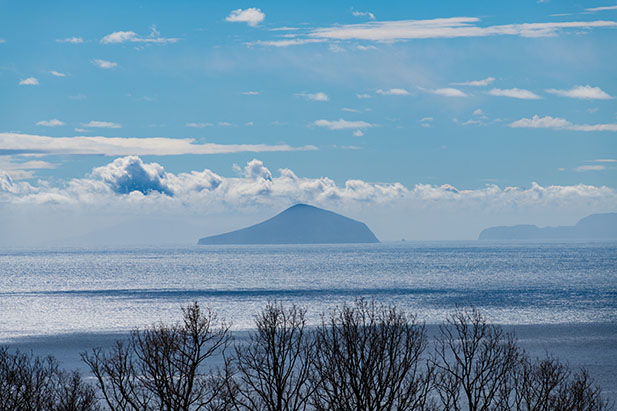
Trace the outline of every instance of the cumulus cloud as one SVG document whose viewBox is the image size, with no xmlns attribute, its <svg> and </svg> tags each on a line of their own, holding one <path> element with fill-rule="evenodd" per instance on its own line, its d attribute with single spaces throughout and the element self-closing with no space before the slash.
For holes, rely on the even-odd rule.
<svg viewBox="0 0 617 411">
<path fill-rule="evenodd" d="M 315 29 L 309 33 L 309 37 L 336 40 L 357 40 L 390 41 L 435 38 L 480 37 L 502 35 L 509 35 L 527 37 L 545 37 L 558 35 L 560 31 L 570 29 L 588 29 L 602 27 L 617 27 L 617 22 L 611 21 L 587 21 L 553 22 L 513 24 L 489 26 L 479 26 L 480 19 L 475 17 L 453 17 L 424 20 L 406 20 L 371 22 L 359 24 L 340 25 Z"/>
<path fill-rule="evenodd" d="M 167 38 L 161 37 L 155 26 L 151 26 L 151 33 L 147 36 L 141 36 L 132 31 L 119 31 L 111 33 L 103 37 L 100 41 L 103 44 L 118 44 L 127 42 L 136 43 L 165 44 L 178 42 L 179 38 Z"/>
<path fill-rule="evenodd" d="M 359 129 L 373 127 L 376 125 L 363 121 L 348 121 L 343 119 L 335 120 L 331 120 L 319 119 L 321 120 L 316 120 L 313 124 L 319 127 L 323 127 L 327 128 L 331 130 L 354 129 Z"/>
<path fill-rule="evenodd" d="M 50 71 L 49 73 L 54 76 L 57 77 L 66 77 L 66 74 L 61 72 L 55 71 Z"/>
<path fill-rule="evenodd" d="M 580 125 L 574 124 L 567 120 L 562 118 L 547 116 L 541 117 L 535 115 L 531 118 L 522 118 L 509 124 L 509 127 L 516 128 L 538 128 L 557 129 L 579 131 L 617 131 L 617 124 L 613 123 L 603 124 L 584 124 Z"/>
<path fill-rule="evenodd" d="M 10 150 L 28 153 L 70 154 L 120 156 L 133 155 L 153 155 L 214 154 L 246 152 L 278 152 L 302 150 L 318 150 L 315 146 L 294 147 L 283 144 L 276 145 L 254 144 L 218 144 L 212 143 L 196 144 L 194 139 L 179 139 L 160 137 L 142 138 L 89 136 L 67 137 L 54 137 L 13 133 L 0 133 L 0 150 Z"/>
<path fill-rule="evenodd" d="M 65 125 L 65 123 L 57 119 L 52 119 L 50 120 L 45 120 L 37 122 L 36 125 L 40 126 L 44 126 L 51 127 L 61 126 Z"/>
<path fill-rule="evenodd" d="M 432 93 L 438 95 L 449 97 L 467 97 L 467 94 L 460 90 L 455 88 L 439 88 L 441 89 L 437 89 L 431 90 Z"/>
<path fill-rule="evenodd" d="M 329 97 L 326 93 L 322 92 L 318 92 L 316 93 L 297 93 L 297 95 L 305 98 L 309 100 L 316 101 L 324 102 L 329 101 Z"/>
<path fill-rule="evenodd" d="M 594 87 L 587 85 L 585 86 L 576 86 L 568 90 L 556 89 L 547 89 L 546 92 L 560 96 L 565 97 L 581 99 L 600 99 L 604 100 L 613 98 L 608 94 L 598 87 Z"/>
<path fill-rule="evenodd" d="M 95 128 L 113 128 L 115 129 L 123 127 L 120 124 L 112 122 L 102 121 L 90 121 L 87 123 L 81 123 L 82 127 Z"/>
<path fill-rule="evenodd" d="M 183 214 L 190 210 L 196 211 L 199 215 L 212 210 L 240 209 L 261 206 L 269 209 L 300 202 L 326 207 L 354 207 L 363 209 L 369 206 L 383 207 L 382 211 L 396 207 L 400 210 L 476 210 L 515 210 L 537 208 L 552 210 L 565 206 L 572 207 L 583 205 L 587 208 L 605 209 L 617 203 L 617 192 L 609 187 L 578 184 L 567 186 L 542 186 L 533 182 L 530 187 L 502 187 L 492 184 L 476 189 L 464 189 L 448 184 L 439 185 L 423 184 L 407 187 L 399 183 L 375 183 L 352 178 L 339 185 L 328 177 L 304 178 L 287 169 L 280 169 L 277 177 L 259 160 L 253 159 L 243 167 L 235 167 L 241 176 L 235 177 L 223 177 L 208 169 L 176 174 L 166 171 L 161 164 L 143 162 L 139 157 L 128 156 L 116 159 L 108 164 L 94 169 L 88 176 L 55 185 L 51 182 L 40 181 L 37 185 L 16 182 L 7 173 L 0 171 L 0 203 L 27 204 L 90 205 L 90 209 L 119 209 L 125 206 L 130 210 L 174 209 Z"/>
<path fill-rule="evenodd" d="M 353 133 L 354 136 L 356 137 L 360 137 L 364 136 L 364 133 L 360 130 L 355 130 Z"/>
<path fill-rule="evenodd" d="M 392 88 L 388 90 L 379 89 L 375 92 L 378 94 L 383 95 L 407 95 L 411 94 L 405 89 L 399 88 Z"/>
<path fill-rule="evenodd" d="M 500 89 L 494 88 L 488 92 L 489 94 L 495 96 L 501 96 L 519 99 L 541 99 L 541 97 L 531 91 L 523 89 L 514 88 L 510 89 Z"/>
<path fill-rule="evenodd" d="M 100 68 L 105 69 L 112 69 L 117 67 L 117 63 L 100 59 L 94 59 L 93 58 L 92 63 Z"/>
<path fill-rule="evenodd" d="M 246 9 L 237 9 L 232 11 L 229 16 L 227 16 L 225 20 L 229 22 L 240 22 L 247 23 L 250 27 L 255 27 L 265 19 L 265 14 L 260 9 L 256 8 L 248 8 Z"/>
<path fill-rule="evenodd" d="M 92 176 L 100 179 L 109 186 L 112 191 L 119 194 L 127 194 L 136 191 L 146 195 L 156 191 L 157 192 L 168 195 L 173 195 L 173 193 L 163 181 L 167 177 L 163 167 L 156 163 L 144 164 L 140 158 L 135 156 L 129 156 L 114 160 L 113 162 L 104 166 L 93 169 Z"/>
<path fill-rule="evenodd" d="M 486 78 L 481 80 L 467 81 L 468 82 L 451 83 L 454 85 L 475 87 L 486 86 L 492 83 L 495 79 L 494 77 L 488 77 Z"/>
<path fill-rule="evenodd" d="M 56 39 L 56 42 L 63 43 L 79 44 L 84 42 L 83 38 L 81 37 L 70 37 L 68 38 L 60 39 Z"/>
<path fill-rule="evenodd" d="M 19 81 L 19 85 L 39 85 L 39 82 L 37 78 L 33 77 L 28 77 L 30 78 L 22 79 L 23 80 Z"/>
</svg>

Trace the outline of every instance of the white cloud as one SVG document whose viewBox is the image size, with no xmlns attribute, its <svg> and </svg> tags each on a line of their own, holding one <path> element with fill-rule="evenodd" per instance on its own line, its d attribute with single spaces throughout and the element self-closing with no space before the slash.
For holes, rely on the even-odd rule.
<svg viewBox="0 0 617 411">
<path fill-rule="evenodd" d="M 178 215 L 192 214 L 201 220 L 204 216 L 232 210 L 253 210 L 259 208 L 268 212 L 299 202 L 337 210 L 365 210 L 369 207 L 372 214 L 391 216 L 395 236 L 401 236 L 401 217 L 419 215 L 422 220 L 430 219 L 427 230 L 444 229 L 434 225 L 443 219 L 444 213 L 468 223 L 470 215 L 476 220 L 466 227 L 472 232 L 494 222 L 494 214 L 514 213 L 519 219 L 522 214 L 528 219 L 532 211 L 553 215 L 556 210 L 570 209 L 580 216 L 603 210 L 613 210 L 617 200 L 617 193 L 613 188 L 580 184 L 567 186 L 542 186 L 533 182 L 530 187 L 502 187 L 492 184 L 476 189 L 464 189 L 448 184 L 439 185 L 423 184 L 407 187 L 397 182 L 375 183 L 352 178 L 339 185 L 329 177 L 303 178 L 288 169 L 280 169 L 276 176 L 259 160 L 253 159 L 243 167 L 234 167 L 239 173 L 239 177 L 224 177 L 207 169 L 176 174 L 166 171 L 161 164 L 143 162 L 139 157 L 127 156 L 95 169 L 86 177 L 65 181 L 41 181 L 35 185 L 16 181 L 0 170 L 0 205 L 14 204 L 21 209 L 27 205 L 50 205 L 63 210 L 75 210 L 85 204 L 92 213 L 121 212 L 158 215 L 162 212 Z M 372 223 L 381 218 L 373 216 L 373 222 L 364 220 L 379 233 L 383 227 Z M 420 220 L 415 220 L 407 229 L 417 230 Z M 451 225 L 449 218 L 446 224 Z"/>
<path fill-rule="evenodd" d="M 484 113 L 482 109 L 476 109 L 475 111 L 474 109 L 473 115 L 478 116 L 484 116 L 485 113 Z"/>
<path fill-rule="evenodd" d="M 246 92 L 241 92 L 241 94 L 246 95 L 258 95 L 261 93 L 257 91 L 244 91 Z"/>
<path fill-rule="evenodd" d="M 323 92 L 319 92 L 315 93 L 299 93 L 296 95 L 304 97 L 309 100 L 316 101 L 324 102 L 329 101 L 329 96 Z"/>
<path fill-rule="evenodd" d="M 156 30 L 156 26 L 152 26 L 150 35 L 143 37 L 132 31 L 120 31 L 111 33 L 103 37 L 99 42 L 103 44 L 118 44 L 127 42 L 138 43 L 163 44 L 174 43 L 180 40 L 177 38 L 168 38 L 160 37 L 160 33 Z"/>
<path fill-rule="evenodd" d="M 568 90 L 552 89 L 547 89 L 546 92 L 560 96 L 565 97 L 583 99 L 610 99 L 614 97 L 612 97 L 598 87 L 594 87 L 588 85 L 584 86 L 576 86 Z"/>
<path fill-rule="evenodd" d="M 455 88 L 441 88 L 439 89 L 431 90 L 432 93 L 438 95 L 449 97 L 467 97 L 467 94 L 462 91 Z"/>
<path fill-rule="evenodd" d="M 55 71 L 50 71 L 49 73 L 56 77 L 66 77 L 66 74 L 61 72 Z"/>
<path fill-rule="evenodd" d="M 356 11 L 352 11 L 352 15 L 356 17 L 367 17 L 371 20 L 375 20 L 375 16 L 373 13 L 369 12 Z"/>
<path fill-rule="evenodd" d="M 584 166 L 579 166 L 574 169 L 574 171 L 580 172 L 591 171 L 601 171 L 606 169 L 606 166 L 602 165 L 582 165 Z"/>
<path fill-rule="evenodd" d="M 354 136 L 356 137 L 360 137 L 364 136 L 364 133 L 360 130 L 355 130 L 353 133 Z"/>
<path fill-rule="evenodd" d="M 492 83 L 495 79 L 494 77 L 488 77 L 486 78 L 481 80 L 477 80 L 464 82 L 456 83 L 452 83 L 453 85 L 466 86 L 478 87 L 482 86 L 486 86 Z"/>
<path fill-rule="evenodd" d="M 54 164 L 44 161 L 39 160 L 23 161 L 20 158 L 17 162 L 13 156 L 0 156 L 0 193 L 3 189 L 3 184 L 5 189 L 7 189 L 11 179 L 16 180 L 34 178 L 35 174 L 34 170 L 45 169 L 53 169 L 56 167 Z M 3 170 L 10 178 L 9 180 L 5 179 L 2 182 L 2 174 Z"/>
<path fill-rule="evenodd" d="M 5 39 L 1 39 L 0 37 L 0 44 L 6 43 L 6 40 Z"/>
<path fill-rule="evenodd" d="M 611 10 L 617 10 L 617 5 L 613 6 L 606 6 L 590 8 L 586 8 L 585 11 L 590 12 L 604 11 Z"/>
<path fill-rule="evenodd" d="M 229 16 L 227 16 L 225 20 L 229 22 L 242 22 L 247 23 L 250 27 L 255 27 L 265 19 L 265 15 L 260 9 L 256 8 L 248 8 L 246 9 L 237 9 L 232 11 Z"/>
<path fill-rule="evenodd" d="M 231 126 L 232 124 L 228 122 L 218 122 L 217 124 L 218 126 L 227 127 Z"/>
<path fill-rule="evenodd" d="M 213 124 L 211 123 L 205 123 L 201 122 L 197 123 L 195 122 L 191 122 L 184 125 L 187 127 L 196 128 L 203 128 L 211 126 L 213 126 Z"/>
<path fill-rule="evenodd" d="M 358 45 L 357 44 L 356 49 L 363 51 L 371 50 L 375 50 L 378 48 L 372 45 Z"/>
<path fill-rule="evenodd" d="M 432 117 L 425 117 L 420 120 L 422 122 L 431 122 L 435 119 Z"/>
<path fill-rule="evenodd" d="M 368 99 L 373 97 L 369 94 L 364 93 L 355 94 L 358 99 Z"/>
<path fill-rule="evenodd" d="M 548 116 L 540 117 L 538 115 L 534 115 L 531 119 L 527 118 L 522 118 L 509 124 L 509 127 L 516 128 L 537 128 L 560 129 L 579 131 L 617 131 L 617 124 L 597 124 L 587 125 L 589 124 L 578 125 L 574 124 L 567 120 L 562 118 Z"/>
<path fill-rule="evenodd" d="M 71 154 L 116 156 L 137 155 L 153 155 L 216 154 L 246 152 L 277 152 L 303 150 L 317 150 L 314 146 L 293 147 L 282 144 L 276 145 L 254 144 L 220 144 L 212 143 L 196 144 L 194 139 L 180 139 L 160 137 L 144 138 L 89 136 L 65 137 L 54 137 L 13 133 L 0 133 L 0 149 L 9 150 L 18 150 L 22 152 L 54 154 Z"/>
<path fill-rule="evenodd" d="M 319 119 L 321 120 L 316 120 L 313 124 L 319 127 L 323 127 L 327 128 L 331 130 L 354 129 L 359 129 L 373 127 L 376 125 L 363 121 L 349 121 L 342 119 L 336 120 L 330 121 L 332 120 Z"/>
<path fill-rule="evenodd" d="M 122 125 L 116 123 L 104 121 L 90 121 L 87 123 L 82 123 L 81 125 L 82 127 L 95 128 L 122 128 Z"/>
<path fill-rule="evenodd" d="M 39 80 L 34 77 L 30 77 L 25 79 L 24 79 L 19 82 L 19 85 L 39 85 Z"/>
<path fill-rule="evenodd" d="M 473 17 L 454 17 L 426 20 L 407 20 L 372 22 L 357 24 L 353 24 L 314 29 L 308 36 L 315 38 L 337 40 L 357 40 L 390 41 L 433 38 L 479 37 L 501 35 L 510 35 L 526 37 L 544 37 L 557 35 L 561 30 L 570 29 L 589 29 L 599 27 L 612 27 L 617 26 L 617 22 L 611 21 L 583 21 L 561 22 L 529 23 L 488 26 L 482 27 L 477 24 L 481 19 Z"/>
<path fill-rule="evenodd" d="M 63 43 L 79 44 L 84 42 L 83 38 L 81 37 L 70 37 L 68 38 L 60 39 L 56 39 L 56 42 Z"/>
<path fill-rule="evenodd" d="M 345 107 L 344 106 L 341 110 L 346 112 L 350 112 L 357 113 L 361 112 L 361 110 Z"/>
<path fill-rule="evenodd" d="M 608 163 L 613 163 L 617 162 L 617 159 L 597 159 L 592 161 L 595 161 L 593 162 Z"/>
<path fill-rule="evenodd" d="M 100 59 L 94 59 L 93 58 L 92 63 L 99 67 L 103 69 L 112 69 L 117 67 L 117 63 L 104 60 Z"/>
<path fill-rule="evenodd" d="M 37 122 L 36 125 L 40 126 L 44 126 L 51 127 L 61 126 L 65 125 L 65 123 L 57 119 L 52 119 L 50 120 L 45 120 Z"/>
<path fill-rule="evenodd" d="M 399 88 L 392 88 L 388 90 L 377 89 L 376 93 L 382 95 L 407 95 L 411 94 L 405 89 Z"/>
<path fill-rule="evenodd" d="M 488 92 L 490 95 L 497 96 L 501 96 L 519 99 L 541 99 L 541 97 L 531 91 L 523 89 L 514 88 L 510 89 L 500 89 L 494 88 Z"/>
<path fill-rule="evenodd" d="M 328 41 L 324 39 L 286 39 L 284 40 L 258 41 L 246 43 L 249 46 L 256 45 L 278 47 L 285 47 L 299 45 L 318 43 L 322 43 Z"/>
</svg>

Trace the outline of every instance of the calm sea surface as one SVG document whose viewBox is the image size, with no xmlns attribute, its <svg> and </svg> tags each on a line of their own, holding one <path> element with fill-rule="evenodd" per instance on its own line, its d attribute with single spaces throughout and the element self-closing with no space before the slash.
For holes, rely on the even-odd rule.
<svg viewBox="0 0 617 411">
<path fill-rule="evenodd" d="M 268 246 L 223 246 L 147 248 L 0 250 L 0 343 L 43 355 L 54 354 L 67 369 L 79 368 L 88 373 L 78 353 L 94 346 L 108 347 L 130 329 L 147 325 L 159 320 L 172 321 L 179 319 L 181 306 L 193 300 L 208 305 L 233 324 L 238 336 L 252 327 L 253 317 L 267 301 L 277 300 L 307 307 L 311 322 L 317 323 L 321 313 L 336 305 L 362 297 L 395 304 L 415 313 L 428 324 L 429 335 L 434 335 L 438 323 L 457 306 L 475 305 L 493 322 L 498 323 L 515 332 L 521 345 L 535 357 L 551 352 L 575 368 L 582 366 L 588 368 L 608 397 L 617 401 L 617 243 L 572 243 L 552 244 L 530 243 L 390 243 L 371 245 Z"/>
<path fill-rule="evenodd" d="M 9 250 L 0 250 L 0 342 L 18 337 L 49 335 L 71 332 L 120 332 L 157 321 L 177 319 L 181 304 L 196 300 L 209 305 L 238 329 L 251 328 L 254 314 L 269 300 L 292 302 L 307 307 L 313 321 L 317 321 L 319 313 L 331 306 L 363 296 L 398 305 L 415 312 L 428 323 L 438 323 L 457 305 L 474 305 L 482 309 L 491 321 L 503 324 L 617 323 L 617 243 L 511 244 L 468 243 L 389 243 L 373 245 L 265 246 L 217 246 L 170 248 Z"/>
</svg>

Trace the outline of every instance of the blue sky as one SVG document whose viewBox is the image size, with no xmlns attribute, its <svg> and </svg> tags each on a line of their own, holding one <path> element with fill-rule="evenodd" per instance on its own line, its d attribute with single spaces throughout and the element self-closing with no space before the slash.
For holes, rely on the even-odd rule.
<svg viewBox="0 0 617 411">
<path fill-rule="evenodd" d="M 413 209 L 439 208 L 445 214 L 456 201 L 477 212 L 478 225 L 456 230 L 446 227 L 435 238 L 467 238 L 475 236 L 488 207 L 496 221 L 517 222 L 555 216 L 550 223 L 572 222 L 590 212 L 612 211 L 617 197 L 617 76 L 617 4 L 609 2 L 533 1 L 415 2 L 261 2 L 127 1 L 87 2 L 0 1 L 0 204 L 6 216 L 19 205 L 19 212 L 28 217 L 31 207 L 90 209 L 101 202 L 114 211 L 115 222 L 135 214 L 149 200 L 164 209 L 171 197 L 175 203 L 164 210 L 169 215 L 229 215 L 263 216 L 301 199 L 370 220 L 388 237 L 415 236 L 388 220 L 389 206 L 404 214 Z M 207 170 L 220 179 L 219 185 L 196 189 L 194 180 Z M 292 189 L 283 179 L 280 169 L 291 171 L 296 179 Z"/>
</svg>

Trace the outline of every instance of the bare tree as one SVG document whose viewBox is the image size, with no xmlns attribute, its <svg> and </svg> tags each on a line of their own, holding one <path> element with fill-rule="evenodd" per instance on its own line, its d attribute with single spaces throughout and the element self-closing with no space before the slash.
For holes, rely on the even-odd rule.
<svg viewBox="0 0 617 411">
<path fill-rule="evenodd" d="M 312 403 L 317 410 L 373 411 L 382 410 L 422 410 L 430 408 L 429 396 L 432 386 L 433 369 L 421 357 L 428 343 L 424 326 L 417 323 L 415 317 L 391 306 L 379 305 L 372 301 L 358 300 L 353 305 L 335 309 L 317 330 L 313 360 L 314 371 L 312 381 L 315 387 Z"/>
<path fill-rule="evenodd" d="M 293 305 L 287 309 L 280 303 L 269 303 L 255 319 L 256 331 L 250 334 L 248 343 L 236 345 L 234 362 L 237 370 L 236 381 L 236 395 L 232 396 L 234 407 L 242 410 L 295 411 L 306 410 L 312 387 L 308 384 L 310 368 L 310 353 L 312 349 L 312 341 L 306 330 L 306 310 Z"/>
<path fill-rule="evenodd" d="M 612 409 L 610 403 L 602 398 L 600 388 L 594 384 L 588 373 L 584 370 L 574 373 L 564 364 L 557 359 L 551 356 L 533 361 L 526 355 L 524 355 L 517 370 L 515 395 L 512 409 L 524 411 L 550 411 L 554 410 L 567 411 L 596 411 Z"/>
<path fill-rule="evenodd" d="M 513 379 L 519 356 L 519 350 L 513 336 L 505 333 L 500 327 L 489 325 L 476 308 L 458 310 L 447 319 L 445 324 L 441 325 L 439 335 L 436 339 L 436 346 L 433 363 L 437 370 L 436 387 L 444 409 L 451 410 L 467 409 L 471 411 L 495 409 L 506 409 L 514 388 Z"/>
<path fill-rule="evenodd" d="M 59 368 L 56 360 L 52 357 L 43 358 L 19 352 L 10 353 L 7 347 L 0 347 L 0 411 L 9 411 L 33 410 L 42 411 L 93 411 L 98 410 L 97 401 L 94 388 L 83 381 L 78 372 L 69 373 Z"/>
<path fill-rule="evenodd" d="M 127 341 L 118 341 L 108 354 L 99 349 L 94 349 L 89 353 L 83 353 L 82 358 L 89 366 L 97 380 L 104 399 L 111 410 L 165 410 L 183 411 L 207 409 L 220 409 L 219 394 L 223 389 L 226 376 L 207 369 L 205 361 L 212 356 L 225 350 L 230 339 L 229 328 L 225 323 L 219 324 L 215 314 L 209 309 L 203 311 L 196 302 L 183 309 L 183 321 L 172 325 L 156 324 L 144 330 L 134 330 Z"/>
</svg>

